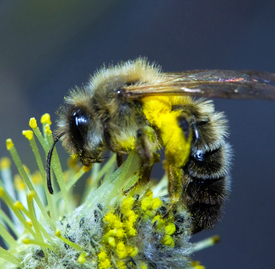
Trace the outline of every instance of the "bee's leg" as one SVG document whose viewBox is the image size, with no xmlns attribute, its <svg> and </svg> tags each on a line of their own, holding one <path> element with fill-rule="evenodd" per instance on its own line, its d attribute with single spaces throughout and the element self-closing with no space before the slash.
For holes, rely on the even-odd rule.
<svg viewBox="0 0 275 269">
<path fill-rule="evenodd" d="M 116 152 L 115 151 L 113 148 L 111 140 L 111 136 L 109 131 L 108 129 L 108 125 L 106 124 L 103 125 L 103 128 L 104 132 L 103 130 L 104 139 L 106 144 L 110 151 L 111 150 L 112 152 Z M 123 154 L 119 153 L 116 153 L 116 157 L 117 167 L 120 167 L 122 165 L 123 161 Z"/>
<path fill-rule="evenodd" d="M 159 156 L 156 152 L 156 144 L 150 140 L 148 133 L 152 131 L 150 128 L 148 130 L 144 128 L 142 128 L 137 131 L 136 146 L 137 153 L 139 154 L 141 160 L 142 174 L 141 178 L 141 182 L 148 182 L 150 179 L 151 172 L 153 164 L 159 161 Z"/>
<path fill-rule="evenodd" d="M 182 195 L 182 180 L 183 172 L 181 168 L 177 168 L 174 164 L 172 164 L 167 161 L 164 164 L 168 177 L 168 189 L 171 199 L 172 204 L 173 204 L 177 203 L 180 199 Z"/>
<path fill-rule="evenodd" d="M 190 130 L 190 116 L 185 113 L 172 113 L 164 119 L 163 124 L 162 134 L 162 138 L 164 142 L 165 150 L 165 159 L 164 166 L 168 176 L 168 190 L 173 204 L 177 204 L 182 197 L 183 187 L 182 176 L 183 178 L 183 172 L 182 168 L 186 163 L 188 161 L 191 149 L 192 138 L 192 134 Z"/>
<path fill-rule="evenodd" d="M 146 130 L 144 128 L 137 130 L 136 145 L 136 149 L 141 161 L 141 172 L 140 179 L 132 186 L 127 190 L 123 192 L 126 194 L 136 186 L 139 184 L 149 183 L 152 167 L 154 163 L 159 161 L 159 156 L 154 149 L 156 149 L 156 147 L 154 143 L 150 140 L 147 134 L 147 133 L 153 131 L 149 129 Z"/>
</svg>

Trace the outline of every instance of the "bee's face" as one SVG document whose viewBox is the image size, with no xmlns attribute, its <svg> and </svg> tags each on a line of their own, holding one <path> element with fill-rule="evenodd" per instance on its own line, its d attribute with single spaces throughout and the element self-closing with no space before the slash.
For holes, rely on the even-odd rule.
<svg viewBox="0 0 275 269">
<path fill-rule="evenodd" d="M 103 150 L 102 128 L 101 127 L 99 121 L 96 116 L 91 109 L 87 108 L 84 106 L 69 106 L 58 123 L 59 127 L 59 132 L 64 132 L 63 141 L 64 146 L 70 153 L 78 156 L 83 164 L 83 165 L 88 166 L 95 162 L 101 162 L 101 157 Z"/>
</svg>

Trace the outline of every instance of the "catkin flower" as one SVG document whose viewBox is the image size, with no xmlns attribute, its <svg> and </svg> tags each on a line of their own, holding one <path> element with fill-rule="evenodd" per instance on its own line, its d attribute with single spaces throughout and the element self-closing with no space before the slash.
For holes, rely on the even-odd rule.
<svg viewBox="0 0 275 269">
<path fill-rule="evenodd" d="M 0 208 L 0 233 L 5 246 L 0 248 L 0 268 L 75 268 L 138 268 L 142 269 L 151 268 L 204 268 L 199 263 L 190 261 L 190 254 L 214 242 L 213 238 L 209 241 L 194 245 L 189 242 L 190 236 L 190 217 L 183 207 L 172 208 L 167 193 L 167 179 L 166 175 L 158 184 L 134 184 L 138 181 L 140 174 L 140 161 L 138 156 L 132 152 L 120 168 L 116 169 L 114 155 L 103 166 L 95 163 L 91 171 L 86 167 L 81 167 L 73 157 L 69 160 L 67 169 L 63 172 L 56 150 L 54 150 L 52 161 L 52 172 L 55 176 L 60 190 L 55 190 L 54 195 L 50 195 L 47 189 L 46 176 L 43 160 L 45 154 L 40 154 L 36 141 L 38 140 L 46 154 L 54 141 L 50 127 L 51 121 L 49 115 L 45 114 L 41 119 L 43 129 L 42 134 L 34 117 L 28 122 L 32 130 L 23 131 L 23 135 L 28 139 L 36 160 L 38 171 L 32 173 L 23 164 L 11 139 L 6 140 L 7 148 L 20 174 L 12 176 L 10 167 L 12 162 L 7 158 L 2 158 L 0 164 L 1 171 L 0 198 L 7 205 L 9 213 Z M 89 173 L 86 187 L 79 200 L 73 190 L 75 184 L 85 173 Z"/>
</svg>

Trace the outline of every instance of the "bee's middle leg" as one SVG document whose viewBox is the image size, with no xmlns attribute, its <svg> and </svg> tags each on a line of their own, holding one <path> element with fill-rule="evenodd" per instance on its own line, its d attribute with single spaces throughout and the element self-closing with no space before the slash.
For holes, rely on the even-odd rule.
<svg viewBox="0 0 275 269">
<path fill-rule="evenodd" d="M 150 179 L 151 172 L 153 164 L 159 161 L 159 156 L 156 152 L 156 147 L 155 145 L 148 136 L 147 131 L 143 128 L 141 128 L 137 130 L 136 147 L 137 153 L 140 155 L 142 173 L 141 180 L 142 183 L 147 183 Z"/>
</svg>

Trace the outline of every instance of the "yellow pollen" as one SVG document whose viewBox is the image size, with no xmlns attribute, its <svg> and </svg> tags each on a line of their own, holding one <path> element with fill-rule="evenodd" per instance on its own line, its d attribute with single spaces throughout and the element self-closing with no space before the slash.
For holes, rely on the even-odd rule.
<svg viewBox="0 0 275 269">
<path fill-rule="evenodd" d="M 40 172 L 37 171 L 35 172 L 31 175 L 31 179 L 34 184 L 42 184 L 43 182 L 42 177 L 40 173 Z"/>
<path fill-rule="evenodd" d="M 29 140 L 33 139 L 33 131 L 29 130 L 25 130 L 21 132 L 23 133 L 22 134 Z"/>
<path fill-rule="evenodd" d="M 127 246 L 127 251 L 130 257 L 134 257 L 138 254 L 138 250 L 139 251 L 137 247 L 129 246 Z"/>
<path fill-rule="evenodd" d="M 153 198 L 153 192 L 150 190 L 148 190 L 145 195 L 147 198 Z"/>
<path fill-rule="evenodd" d="M 7 139 L 6 142 L 6 146 L 9 151 L 14 145 L 11 139 Z"/>
<path fill-rule="evenodd" d="M 33 200 L 33 199 L 35 196 L 36 192 L 33 190 L 29 192 L 27 197 L 29 200 Z"/>
<path fill-rule="evenodd" d="M 113 225 L 114 221 L 115 222 L 117 218 L 113 213 L 107 213 L 103 220 L 105 222 L 111 224 L 109 225 Z"/>
<path fill-rule="evenodd" d="M 199 261 L 191 261 L 191 264 L 189 264 L 193 267 L 191 268 L 198 269 L 204 269 L 206 268 L 202 265 L 201 265 Z"/>
<path fill-rule="evenodd" d="M 84 264 L 86 260 L 85 259 L 86 253 L 84 252 L 80 254 L 77 260 L 78 263 L 83 264 Z"/>
<path fill-rule="evenodd" d="M 91 170 L 92 166 L 92 165 L 88 166 L 83 166 L 82 168 L 83 172 L 89 172 Z"/>
<path fill-rule="evenodd" d="M 45 115 L 42 115 L 41 119 L 41 123 L 43 124 L 47 124 L 51 125 L 52 123 L 50 117 L 51 116 L 47 113 L 43 114 Z"/>
<path fill-rule="evenodd" d="M 101 250 L 101 251 L 98 255 L 98 259 L 101 261 L 105 260 L 107 257 L 107 255 L 105 251 Z"/>
<path fill-rule="evenodd" d="M 32 241 L 28 238 L 24 238 L 23 240 L 22 238 L 22 242 L 25 244 L 30 244 L 31 242 Z"/>
<path fill-rule="evenodd" d="M 34 129 L 37 128 L 37 122 L 35 118 L 34 117 L 29 120 L 29 124 L 30 128 Z"/>
<path fill-rule="evenodd" d="M 22 210 L 24 208 L 21 202 L 20 201 L 16 201 L 14 204 L 15 208 L 19 210 Z"/>
<path fill-rule="evenodd" d="M 125 236 L 125 233 L 123 229 L 122 228 L 118 228 L 120 229 L 117 229 L 116 236 L 117 238 L 121 238 Z"/>
<path fill-rule="evenodd" d="M 162 240 L 161 242 L 165 245 L 166 245 L 172 248 L 174 247 L 175 243 L 173 239 L 170 235 L 165 235 Z"/>
<path fill-rule="evenodd" d="M 163 204 L 160 198 L 156 198 L 152 199 L 152 207 L 153 211 L 155 209 L 157 209 Z"/>
<path fill-rule="evenodd" d="M 2 197 L 4 193 L 4 188 L 2 187 L 0 187 L 0 197 Z"/>
<path fill-rule="evenodd" d="M 143 262 L 141 262 L 141 264 L 140 268 L 143 269 L 148 269 L 147 265 Z"/>
<path fill-rule="evenodd" d="M 100 262 L 99 267 L 99 269 L 104 269 L 111 268 L 111 263 L 109 259 L 105 259 L 104 261 Z"/>
<path fill-rule="evenodd" d="M 5 157 L 3 157 L 2 159 L 1 157 L 0 164 L 0 168 L 3 169 L 9 169 L 11 165 L 11 162 L 9 158 Z"/>
<path fill-rule="evenodd" d="M 72 155 L 69 159 L 68 157 L 67 164 L 70 168 L 74 168 L 77 164 L 77 158 L 73 158 Z"/>
<path fill-rule="evenodd" d="M 116 247 L 116 251 L 118 256 L 119 256 L 120 259 L 122 259 L 126 257 L 127 257 L 127 251 L 124 243 L 123 242 L 119 242 Z"/>
<path fill-rule="evenodd" d="M 122 261 L 118 260 L 120 261 L 117 261 L 116 264 L 117 268 L 122 269 L 127 269 L 127 268 L 126 264 Z"/>
<path fill-rule="evenodd" d="M 128 210 L 132 209 L 133 204 L 134 202 L 134 198 L 132 197 L 131 197 L 124 199 L 124 201 L 122 202 L 122 206 L 121 208 L 122 212 L 124 212 Z"/>
<path fill-rule="evenodd" d="M 176 227 L 174 223 L 172 223 L 168 224 L 165 228 L 165 232 L 167 235 L 171 235 L 175 233 L 176 229 Z"/>
<path fill-rule="evenodd" d="M 113 247 L 115 247 L 116 246 L 116 242 L 114 237 L 108 237 L 108 244 Z"/>
<path fill-rule="evenodd" d="M 22 191 L 26 189 L 26 186 L 20 175 L 16 174 L 14 177 L 14 183 L 15 187 L 18 191 Z"/>
<path fill-rule="evenodd" d="M 23 165 L 23 167 L 26 173 L 29 174 L 30 174 L 30 169 L 25 165 Z"/>
<path fill-rule="evenodd" d="M 29 226 L 32 227 L 33 226 L 31 221 L 29 220 L 26 221 Z"/>
<path fill-rule="evenodd" d="M 55 234 L 57 237 L 61 237 L 61 232 L 58 228 L 55 233 Z"/>
<path fill-rule="evenodd" d="M 52 134 L 52 132 L 50 128 L 50 126 L 48 123 L 45 127 L 45 133 L 48 135 Z"/>
</svg>

